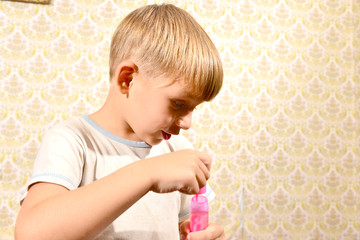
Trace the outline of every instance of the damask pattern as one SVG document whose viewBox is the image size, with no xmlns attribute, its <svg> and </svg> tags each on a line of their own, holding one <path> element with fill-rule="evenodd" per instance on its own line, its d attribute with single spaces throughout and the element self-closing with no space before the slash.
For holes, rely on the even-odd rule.
<svg viewBox="0 0 360 240">
<path fill-rule="evenodd" d="M 219 50 L 224 64 L 225 76 L 223 89 L 214 101 L 201 105 L 194 114 L 192 129 L 183 133 L 194 143 L 195 147 L 212 155 L 214 160 L 210 182 L 217 194 L 217 198 L 211 205 L 211 220 L 222 224 L 229 239 L 360 239 L 360 15 L 360 0 L 234 0 L 221 1 L 209 0 L 187 1 L 169 1 L 191 13 L 206 30 Z M 51 126 L 59 121 L 92 112 L 101 106 L 107 94 L 108 86 L 108 55 L 110 38 L 117 24 L 127 13 L 142 5 L 161 2 L 141 0 L 128 1 L 124 0 L 53 0 L 50 5 L 41 5 L 0 1 L 0 230 L 0 239 L 13 239 L 14 224 L 19 208 L 19 200 L 24 192 L 40 142 L 44 134 Z"/>
</svg>

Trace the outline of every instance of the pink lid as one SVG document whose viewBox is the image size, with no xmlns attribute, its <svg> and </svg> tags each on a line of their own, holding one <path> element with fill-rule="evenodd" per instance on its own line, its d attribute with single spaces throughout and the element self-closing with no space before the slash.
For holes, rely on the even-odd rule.
<svg viewBox="0 0 360 240">
<path fill-rule="evenodd" d="M 202 187 L 199 191 L 198 194 L 205 194 L 206 192 L 206 186 Z"/>
</svg>

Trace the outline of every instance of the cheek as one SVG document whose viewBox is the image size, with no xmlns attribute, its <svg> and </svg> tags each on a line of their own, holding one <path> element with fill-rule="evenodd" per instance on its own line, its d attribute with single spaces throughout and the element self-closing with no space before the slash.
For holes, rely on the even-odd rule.
<svg viewBox="0 0 360 240">
<path fill-rule="evenodd" d="M 164 105 L 163 101 L 155 101 L 153 98 L 152 100 L 144 101 L 139 101 L 136 105 L 136 109 L 133 109 L 133 111 L 136 116 L 136 122 L 141 125 L 147 128 L 147 129 L 162 128 L 167 127 L 172 120 L 172 116 L 170 112 L 168 107 Z"/>
<path fill-rule="evenodd" d="M 136 89 L 134 93 L 135 98 L 131 99 L 131 108 L 132 106 L 131 112 L 135 119 L 133 119 L 137 124 L 138 126 L 142 126 L 148 129 L 161 128 L 167 128 L 172 123 L 174 116 L 174 112 L 168 102 L 169 100 L 163 97 L 155 92 L 144 91 L 142 90 Z"/>
<path fill-rule="evenodd" d="M 149 112 L 148 113 L 149 119 L 152 123 L 154 127 L 161 128 L 169 128 L 172 124 L 174 120 L 174 116 L 172 111 L 170 111 L 169 107 L 165 105 L 163 104 L 165 103 L 160 103 L 157 105 L 153 106 Z"/>
</svg>

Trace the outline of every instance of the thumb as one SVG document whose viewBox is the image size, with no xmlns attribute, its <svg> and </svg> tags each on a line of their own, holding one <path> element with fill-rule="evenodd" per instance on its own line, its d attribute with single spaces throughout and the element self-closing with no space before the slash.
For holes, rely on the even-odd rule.
<svg viewBox="0 0 360 240">
<path fill-rule="evenodd" d="M 225 239 L 224 230 L 220 225 L 213 223 L 209 223 L 209 226 L 204 230 L 195 232 L 191 232 L 188 236 L 189 239 L 192 240 L 200 240 L 219 239 Z"/>
<path fill-rule="evenodd" d="M 210 239 L 206 237 L 208 236 L 207 235 L 205 231 L 196 231 L 198 232 L 193 232 L 189 233 L 188 238 L 186 239 L 191 240 L 199 240 Z"/>
<path fill-rule="evenodd" d="M 186 240 L 188 236 L 188 235 L 190 232 L 190 220 L 185 220 L 187 221 L 182 222 L 179 227 L 180 236 L 180 240 Z"/>
</svg>

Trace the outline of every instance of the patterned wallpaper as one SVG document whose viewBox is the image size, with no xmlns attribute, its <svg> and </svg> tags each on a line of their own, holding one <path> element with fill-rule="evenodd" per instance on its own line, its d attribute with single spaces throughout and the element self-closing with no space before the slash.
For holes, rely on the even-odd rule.
<svg viewBox="0 0 360 240">
<path fill-rule="evenodd" d="M 218 48 L 224 63 L 225 81 L 222 91 L 213 102 L 203 104 L 194 115 L 192 129 L 184 133 L 197 148 L 212 155 L 214 160 L 210 182 L 217 194 L 217 198 L 211 205 L 211 220 L 223 224 L 229 240 L 248 239 L 360 239 L 360 27 L 360 0 L 213 0 L 183 1 L 169 1 L 191 13 L 206 30 Z M 108 88 L 108 54 L 110 37 L 119 21 L 128 13 L 139 6 L 161 1 L 89 0 L 53 0 L 50 5 L 29 4 L 0 1 L 0 239 L 13 239 L 14 222 L 19 209 L 19 199 L 30 176 L 33 162 L 43 135 L 56 122 L 94 111 L 104 102 Z"/>
</svg>

